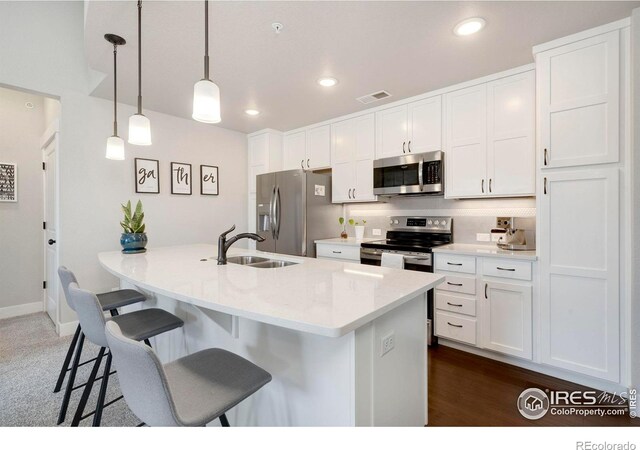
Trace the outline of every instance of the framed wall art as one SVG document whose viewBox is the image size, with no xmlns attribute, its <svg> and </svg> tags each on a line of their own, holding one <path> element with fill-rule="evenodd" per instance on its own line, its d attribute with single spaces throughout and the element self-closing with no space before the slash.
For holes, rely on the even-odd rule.
<svg viewBox="0 0 640 450">
<path fill-rule="evenodd" d="M 17 164 L 11 163 L 0 163 L 0 202 L 17 202 Z"/>
<path fill-rule="evenodd" d="M 219 170 L 217 166 L 200 165 L 200 191 L 201 195 L 219 195 Z"/>
<path fill-rule="evenodd" d="M 150 159 L 140 158 L 135 158 L 134 162 L 135 182 L 135 193 L 148 193 L 159 194 L 160 190 L 159 185 L 159 161 Z"/>
<path fill-rule="evenodd" d="M 171 193 L 178 195 L 192 195 L 192 175 L 191 164 L 175 162 L 171 162 Z"/>
</svg>

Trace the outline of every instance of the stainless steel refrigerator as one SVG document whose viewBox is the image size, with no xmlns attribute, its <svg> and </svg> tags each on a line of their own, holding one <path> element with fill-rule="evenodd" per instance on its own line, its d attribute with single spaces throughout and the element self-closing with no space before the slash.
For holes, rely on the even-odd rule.
<svg viewBox="0 0 640 450">
<path fill-rule="evenodd" d="M 300 256 L 315 257 L 315 240 L 340 236 L 339 217 L 342 213 L 342 205 L 332 204 L 331 185 L 331 176 L 298 170 L 286 171 L 257 175 L 256 211 L 257 233 L 266 240 L 257 243 L 257 250 Z"/>
</svg>

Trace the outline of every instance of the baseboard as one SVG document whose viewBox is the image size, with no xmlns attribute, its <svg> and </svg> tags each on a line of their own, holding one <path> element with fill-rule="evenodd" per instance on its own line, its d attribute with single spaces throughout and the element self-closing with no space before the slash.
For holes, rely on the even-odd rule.
<svg viewBox="0 0 640 450">
<path fill-rule="evenodd" d="M 486 350 L 468 346 L 464 344 L 444 339 L 440 337 L 438 341 L 440 345 L 457 349 L 498 361 L 509 364 L 553 377 L 591 388 L 612 393 L 628 392 L 628 388 L 616 383 L 604 380 L 598 380 L 588 376 L 569 372 L 564 370 L 525 360 L 496 353 Z"/>
<path fill-rule="evenodd" d="M 4 319 L 43 311 L 43 302 L 41 301 L 36 302 L 0 308 L 0 319 Z"/>
<path fill-rule="evenodd" d="M 77 320 L 73 321 L 59 324 L 58 335 L 61 337 L 70 335 L 74 334 L 79 322 Z"/>
</svg>

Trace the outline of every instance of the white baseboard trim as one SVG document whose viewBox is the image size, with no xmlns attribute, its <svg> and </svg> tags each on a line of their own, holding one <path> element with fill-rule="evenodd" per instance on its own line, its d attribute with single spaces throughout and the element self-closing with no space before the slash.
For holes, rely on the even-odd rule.
<svg viewBox="0 0 640 450">
<path fill-rule="evenodd" d="M 59 324 L 58 333 L 60 337 L 66 336 L 74 334 L 79 322 L 77 320 L 73 321 Z"/>
<path fill-rule="evenodd" d="M 0 308 L 0 319 L 4 319 L 44 311 L 42 301 L 40 301 L 31 303 Z"/>
<path fill-rule="evenodd" d="M 453 348 L 512 365 L 570 382 L 606 392 L 613 393 L 628 392 L 628 388 L 616 383 L 604 380 L 598 380 L 591 377 L 548 366 L 530 361 L 499 354 L 491 351 L 468 346 L 464 344 L 444 339 L 439 336 L 438 341 L 440 345 Z"/>
</svg>

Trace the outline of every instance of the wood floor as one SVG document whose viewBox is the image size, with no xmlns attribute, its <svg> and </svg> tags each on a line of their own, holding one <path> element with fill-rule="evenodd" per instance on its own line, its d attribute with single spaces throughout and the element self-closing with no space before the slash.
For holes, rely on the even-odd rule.
<svg viewBox="0 0 640 450">
<path fill-rule="evenodd" d="M 429 379 L 428 406 L 429 426 L 640 426 L 640 419 L 632 419 L 627 416 L 584 417 L 575 415 L 565 416 L 555 416 L 548 413 L 541 419 L 532 421 L 522 417 L 516 406 L 518 396 L 524 389 L 532 387 L 554 390 L 589 390 L 589 388 L 451 348 L 440 345 L 429 349 Z"/>
</svg>

